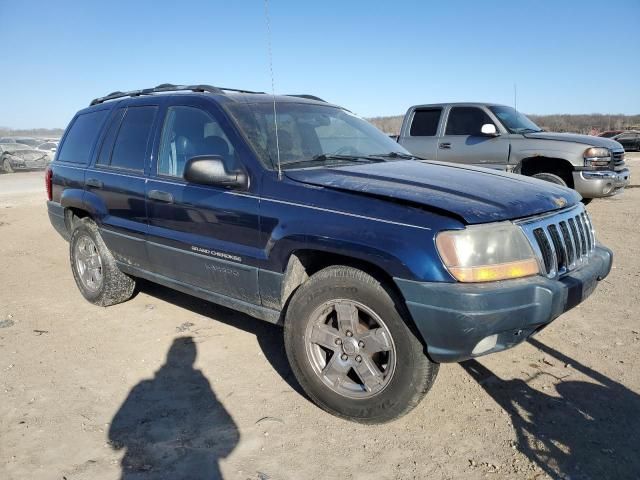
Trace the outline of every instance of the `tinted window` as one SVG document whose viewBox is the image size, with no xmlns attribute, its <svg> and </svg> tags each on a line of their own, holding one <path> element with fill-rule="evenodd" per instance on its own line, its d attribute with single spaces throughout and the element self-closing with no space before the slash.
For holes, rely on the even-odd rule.
<svg viewBox="0 0 640 480">
<path fill-rule="evenodd" d="M 88 163 L 91 150 L 108 113 L 108 110 L 101 110 L 80 115 L 76 117 L 67 134 L 58 154 L 58 161 L 62 161 L 85 164 Z"/>
<path fill-rule="evenodd" d="M 119 129 L 112 152 L 110 166 L 125 169 L 142 171 L 144 168 L 146 149 L 157 107 L 153 106 L 144 106 L 140 107 L 130 107 L 127 109 Z"/>
<path fill-rule="evenodd" d="M 441 113 L 441 109 L 420 110 L 415 111 L 410 131 L 410 136 L 434 136 L 436 135 Z"/>
<path fill-rule="evenodd" d="M 446 130 L 446 135 L 481 135 L 481 128 L 483 124 L 493 124 L 493 123 L 487 114 L 479 108 L 473 107 L 453 107 L 449 114 Z"/>
<path fill-rule="evenodd" d="M 234 149 L 218 122 L 207 112 L 198 108 L 183 106 L 176 106 L 168 108 L 163 128 L 160 151 L 158 161 L 158 173 L 164 175 L 182 177 L 186 162 L 192 157 L 202 155 L 216 155 L 222 158 L 228 171 L 236 170 L 237 166 Z"/>
<path fill-rule="evenodd" d="M 114 142 L 124 114 L 125 110 L 126 109 L 122 108 L 115 112 L 102 143 L 99 155 L 98 156 L 97 163 L 103 165 L 109 165 Z"/>
</svg>

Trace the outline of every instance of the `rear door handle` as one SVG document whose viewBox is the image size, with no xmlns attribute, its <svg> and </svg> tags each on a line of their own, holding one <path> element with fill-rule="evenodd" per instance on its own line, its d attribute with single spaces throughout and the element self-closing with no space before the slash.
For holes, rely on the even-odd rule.
<svg viewBox="0 0 640 480">
<path fill-rule="evenodd" d="M 90 178 L 86 180 L 86 185 L 89 186 L 94 187 L 99 189 L 103 188 L 103 182 L 98 179 L 92 178 Z"/>
<path fill-rule="evenodd" d="M 449 149 L 451 148 L 451 144 L 447 142 L 443 143 L 439 143 L 439 148 L 442 149 Z"/>
<path fill-rule="evenodd" d="M 167 203 L 172 203 L 174 202 L 174 198 L 172 194 L 167 192 L 156 190 L 150 190 L 148 193 L 148 198 L 151 199 L 162 202 Z"/>
</svg>

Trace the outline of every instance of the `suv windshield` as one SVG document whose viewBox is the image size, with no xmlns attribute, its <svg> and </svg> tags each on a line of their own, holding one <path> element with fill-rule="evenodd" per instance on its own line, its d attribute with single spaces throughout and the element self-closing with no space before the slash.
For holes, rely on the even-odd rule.
<svg viewBox="0 0 640 480">
<path fill-rule="evenodd" d="M 489 109 L 497 116 L 504 126 L 508 129 L 510 133 L 522 133 L 539 132 L 543 130 L 523 114 L 511 107 L 503 106 L 490 106 Z"/>
<path fill-rule="evenodd" d="M 331 164 L 384 161 L 402 158 L 413 158 L 404 148 L 369 123 L 338 107 L 303 103 L 283 102 L 276 104 L 278 131 L 277 140 L 282 168 L 303 168 Z M 226 106 L 267 168 L 275 168 L 278 156 L 274 123 L 274 103 L 263 103 L 233 103 Z"/>
</svg>

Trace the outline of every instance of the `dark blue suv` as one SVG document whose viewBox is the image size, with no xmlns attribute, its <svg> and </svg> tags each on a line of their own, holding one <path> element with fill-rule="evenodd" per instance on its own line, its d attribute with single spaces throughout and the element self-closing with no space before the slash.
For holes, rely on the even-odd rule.
<svg viewBox="0 0 640 480">
<path fill-rule="evenodd" d="M 587 297 L 611 268 L 612 252 L 596 243 L 590 219 L 575 191 L 538 180 L 485 169 L 419 160 L 365 121 L 346 110 L 308 95 L 278 96 L 206 86 L 165 85 L 96 99 L 72 119 L 47 175 L 49 217 L 56 230 L 69 240 L 72 273 L 84 298 L 102 307 L 125 301 L 134 294 L 137 278 L 143 278 L 283 326 L 287 355 L 299 383 L 316 403 L 331 413 L 359 422 L 378 423 L 394 419 L 415 407 L 434 382 L 440 362 L 455 362 L 508 348 L 520 343 Z"/>
</svg>

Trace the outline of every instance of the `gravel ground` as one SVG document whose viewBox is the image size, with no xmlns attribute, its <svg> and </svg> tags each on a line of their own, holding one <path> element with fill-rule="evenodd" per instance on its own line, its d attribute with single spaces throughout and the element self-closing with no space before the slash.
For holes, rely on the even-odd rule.
<svg viewBox="0 0 640 480">
<path fill-rule="evenodd" d="M 616 256 L 612 273 L 586 302 L 557 320 L 533 340 L 512 350 L 461 364 L 444 365 L 430 394 L 411 414 L 391 424 L 369 427 L 346 422 L 322 412 L 301 394 L 286 364 L 280 328 L 158 286 L 144 283 L 139 294 L 127 303 L 104 309 L 87 304 L 76 289 L 68 263 L 68 246 L 50 227 L 45 211 L 42 173 L 0 175 L 0 479 L 214 479 L 220 477 L 245 480 L 339 478 L 344 479 L 478 478 L 507 479 L 569 478 L 573 479 L 640 478 L 640 321 L 640 188 L 629 188 L 623 195 L 589 204 L 599 240 L 613 249 Z M 637 173 L 633 183 L 640 187 L 640 155 L 628 161 Z"/>
</svg>

